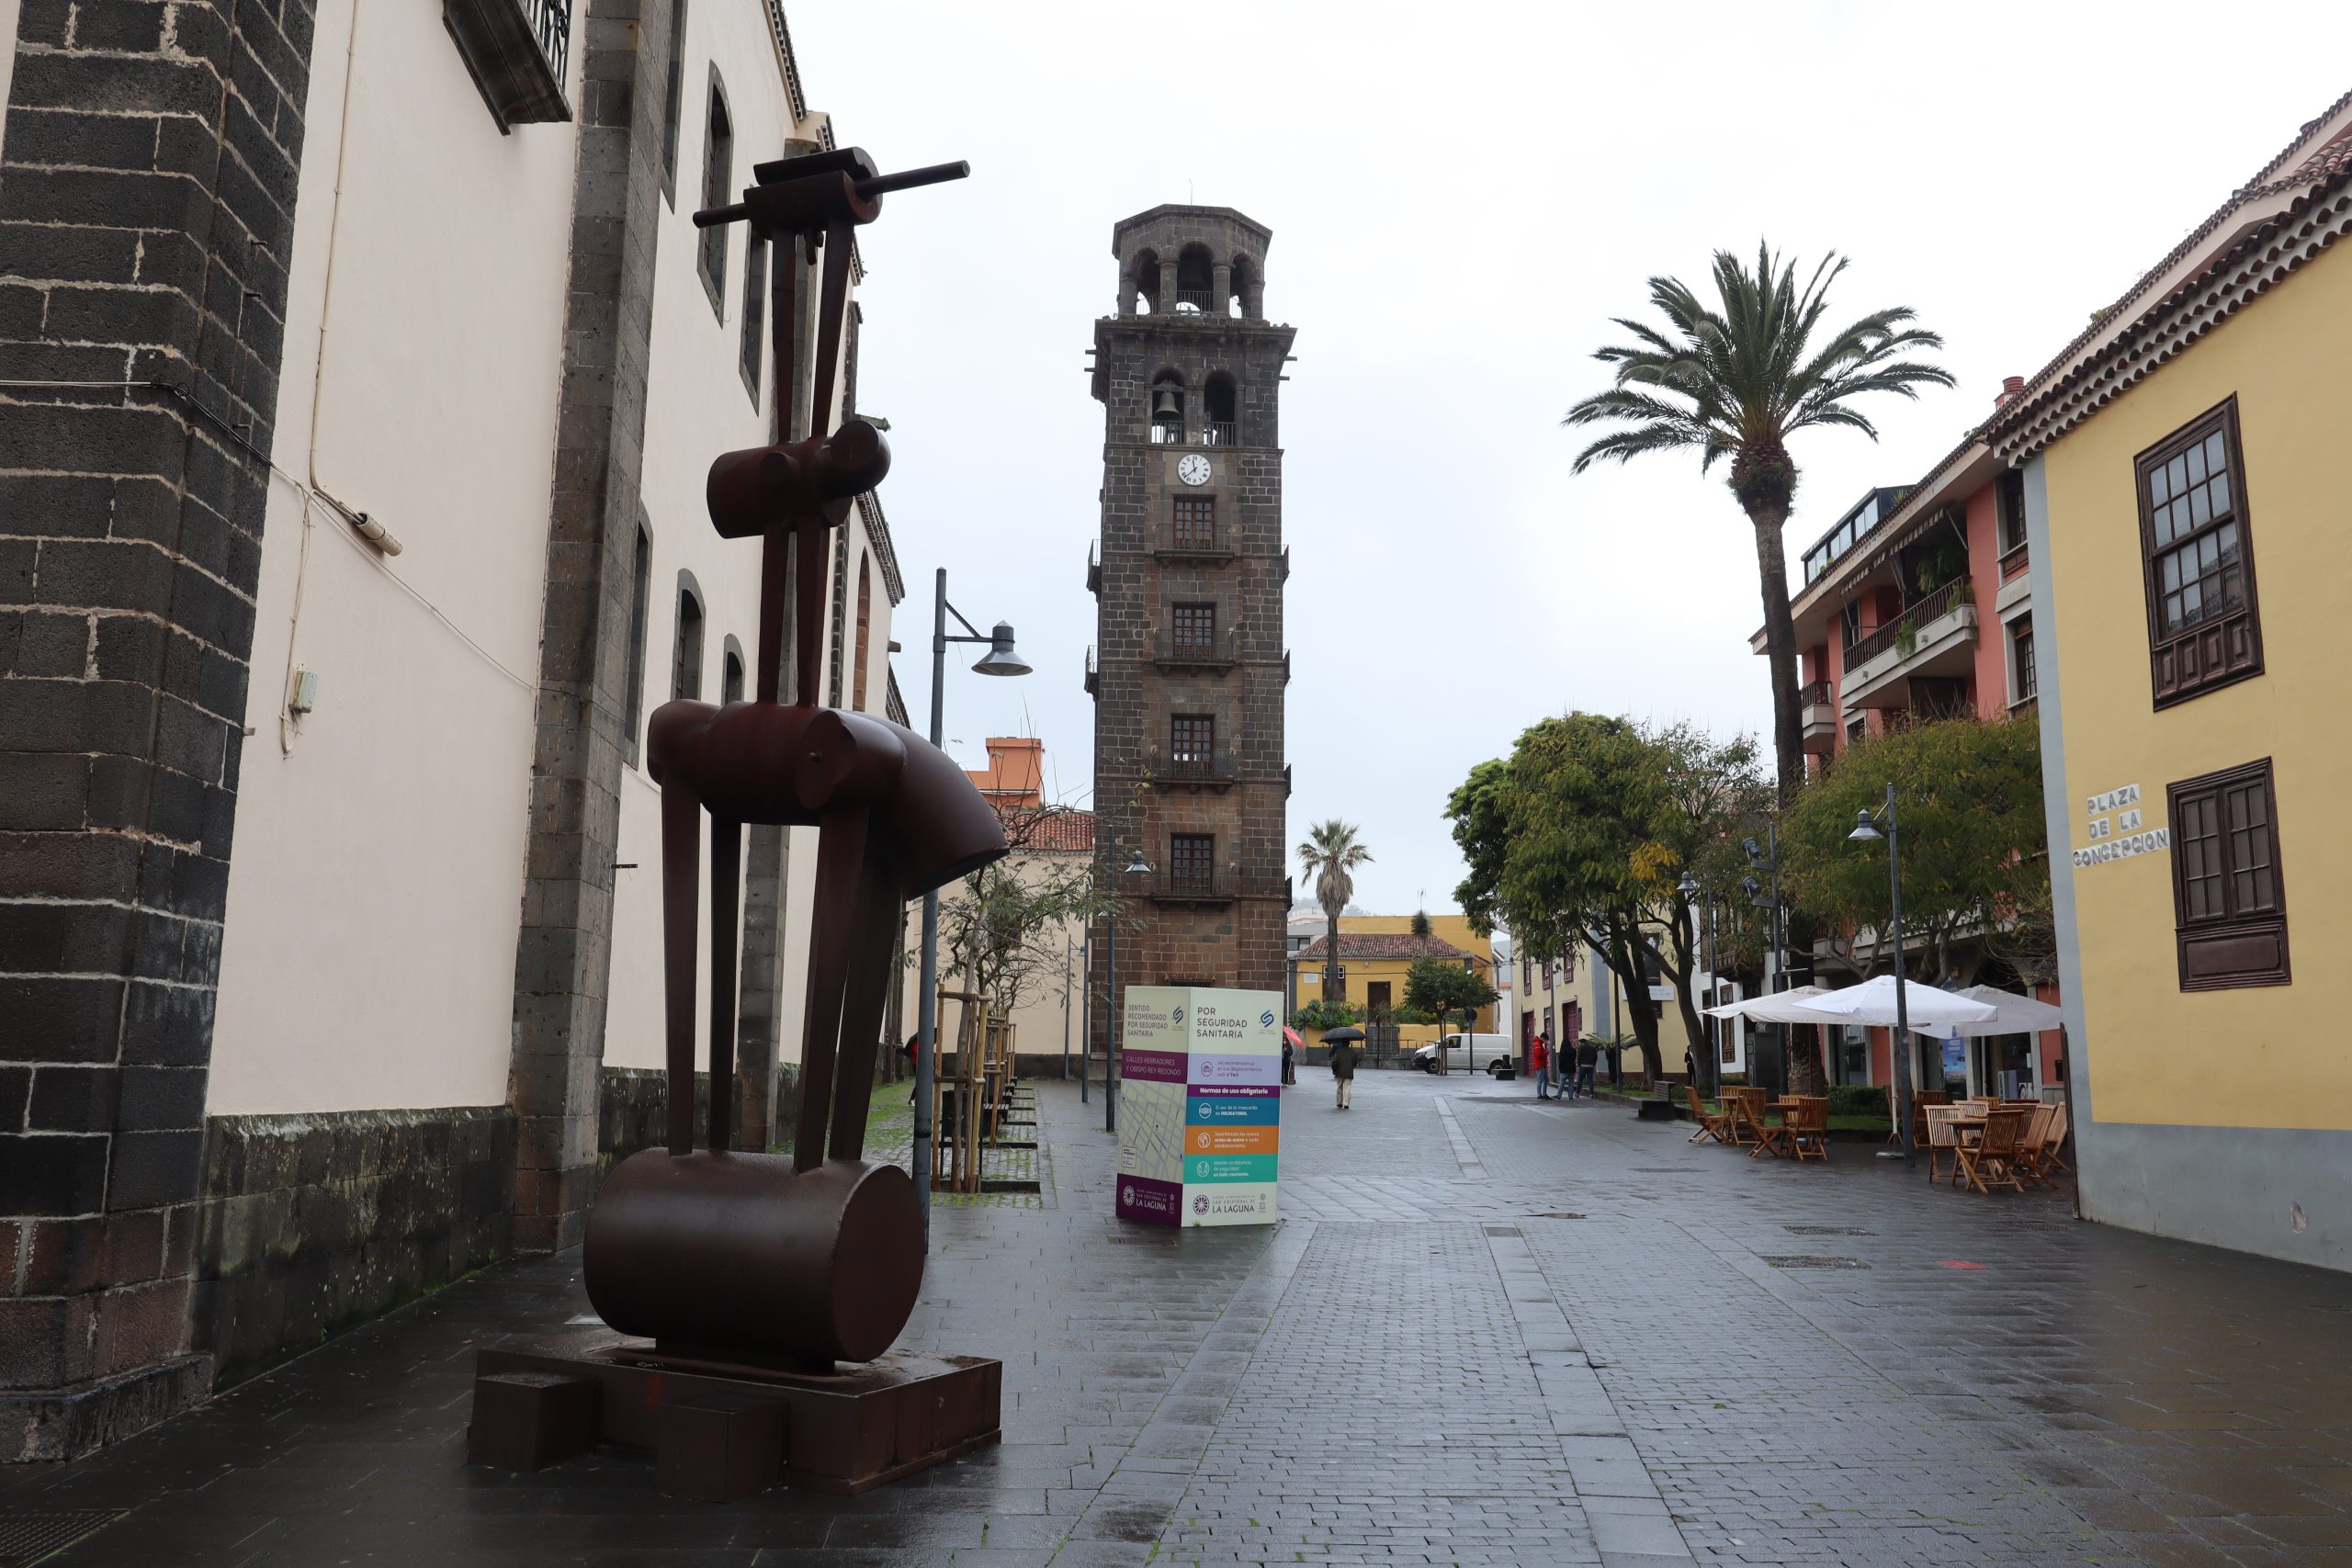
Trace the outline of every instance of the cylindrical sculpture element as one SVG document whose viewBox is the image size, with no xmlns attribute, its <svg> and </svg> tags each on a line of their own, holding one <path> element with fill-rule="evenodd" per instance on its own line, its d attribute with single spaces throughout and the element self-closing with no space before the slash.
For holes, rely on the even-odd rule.
<svg viewBox="0 0 2352 1568">
<path fill-rule="evenodd" d="M 912 1180 L 901 1168 L 831 1159 L 796 1175 L 789 1156 L 699 1151 L 683 1156 L 649 1149 L 612 1170 L 592 1211 L 583 1248 L 583 1279 L 591 1302 L 605 1323 L 618 1332 L 711 1352 L 863 1362 L 882 1356 L 904 1327 L 918 1295 L 925 1257 Z"/>
</svg>

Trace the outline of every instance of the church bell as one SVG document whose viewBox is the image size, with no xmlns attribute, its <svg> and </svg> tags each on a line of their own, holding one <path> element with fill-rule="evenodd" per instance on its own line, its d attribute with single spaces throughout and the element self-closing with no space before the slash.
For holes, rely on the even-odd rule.
<svg viewBox="0 0 2352 1568">
<path fill-rule="evenodd" d="M 1154 394 L 1152 412 L 1155 420 L 1171 420 L 1181 417 L 1182 411 L 1180 396 L 1172 388 L 1161 387 Z"/>
</svg>

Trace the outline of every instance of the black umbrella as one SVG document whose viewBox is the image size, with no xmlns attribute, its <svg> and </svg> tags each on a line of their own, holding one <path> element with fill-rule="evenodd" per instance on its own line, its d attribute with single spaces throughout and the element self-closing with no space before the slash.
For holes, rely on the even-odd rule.
<svg viewBox="0 0 2352 1568">
<path fill-rule="evenodd" d="M 1361 1029 L 1351 1026 L 1344 1027 L 1325 1032 L 1322 1036 L 1322 1042 L 1327 1044 L 1334 1043 L 1360 1043 L 1367 1037 Z"/>
</svg>

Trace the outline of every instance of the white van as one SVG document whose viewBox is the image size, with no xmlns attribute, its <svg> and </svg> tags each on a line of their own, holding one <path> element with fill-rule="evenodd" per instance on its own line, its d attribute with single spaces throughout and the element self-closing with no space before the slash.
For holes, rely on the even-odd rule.
<svg viewBox="0 0 2352 1568">
<path fill-rule="evenodd" d="M 1466 1034 L 1457 1032 L 1442 1036 L 1438 1042 L 1417 1050 L 1412 1065 L 1433 1075 L 1439 1068 L 1439 1050 L 1444 1051 L 1444 1065 L 1448 1071 L 1478 1067 L 1498 1077 L 1516 1070 L 1515 1052 L 1510 1036 L 1499 1032 L 1478 1032 Z"/>
</svg>

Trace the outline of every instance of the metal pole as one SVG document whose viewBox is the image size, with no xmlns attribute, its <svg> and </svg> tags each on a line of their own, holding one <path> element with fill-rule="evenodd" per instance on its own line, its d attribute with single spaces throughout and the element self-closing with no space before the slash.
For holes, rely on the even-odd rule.
<svg viewBox="0 0 2352 1568">
<path fill-rule="evenodd" d="M 1912 1048 L 1905 982 L 1898 829 L 1893 781 L 1889 781 L 1884 809 L 1889 852 L 1894 966 L 1895 980 L 1896 1047 L 1891 1054 L 1895 1066 L 1900 1146 L 1906 1168 L 1916 1164 L 1911 1110 L 1912 1090 L 1909 1067 Z"/>
<path fill-rule="evenodd" d="M 1106 1008 L 1105 1130 L 1116 1134 L 1116 1089 L 1118 1075 L 1118 1030 L 1120 1016 L 1116 983 L 1116 871 L 1113 874 L 1113 896 L 1108 909 L 1108 942 L 1106 951 Z"/>
<path fill-rule="evenodd" d="M 1071 964 L 1074 947 L 1066 931 L 1065 987 L 1065 1036 L 1062 1058 L 1062 1080 L 1067 1082 L 1069 1077 L 1070 1056 L 1070 1039 L 1072 1010 L 1071 984 Z"/>
<path fill-rule="evenodd" d="M 936 888 L 924 895 L 922 911 L 919 1007 L 912 1167 L 926 1247 L 932 1190 L 932 1105 L 937 1021 L 937 957 L 939 899 Z M 936 570 L 933 660 L 928 739 L 934 748 L 941 746 L 944 736 L 944 687 L 946 644 L 946 570 L 943 568 Z"/>
<path fill-rule="evenodd" d="M 1091 930 L 1080 946 L 1080 1018 L 1079 1059 L 1081 1102 L 1086 1103 L 1090 1097 L 1091 998 Z"/>
</svg>

